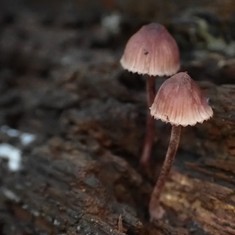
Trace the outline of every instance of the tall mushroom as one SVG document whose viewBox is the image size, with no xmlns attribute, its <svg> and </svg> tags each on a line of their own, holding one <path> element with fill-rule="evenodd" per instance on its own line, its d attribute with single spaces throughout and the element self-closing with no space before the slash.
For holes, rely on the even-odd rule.
<svg viewBox="0 0 235 235">
<path fill-rule="evenodd" d="M 123 55 L 120 61 L 123 68 L 131 72 L 140 74 L 148 76 L 146 85 L 147 95 L 147 104 L 149 108 L 151 106 L 155 96 L 156 91 L 155 84 L 155 76 L 169 76 L 174 74 L 178 71 L 180 67 L 179 50 L 176 42 L 174 39 L 166 29 L 165 27 L 157 23 L 152 23 L 143 26 L 128 40 Z M 141 158 L 141 163 L 146 164 L 151 154 L 154 136 L 154 120 L 148 112 L 147 116 L 145 141 Z"/>
<path fill-rule="evenodd" d="M 161 86 L 158 92 L 150 109 L 150 113 L 155 119 L 159 119 L 172 125 L 171 135 L 169 144 L 165 159 L 159 177 L 152 193 L 150 201 L 149 208 L 150 215 L 152 219 L 160 217 L 161 213 L 159 205 L 159 198 L 172 165 L 177 151 L 180 139 L 181 127 L 190 125 L 192 126 L 197 123 L 201 123 L 206 120 L 207 120 L 213 116 L 213 112 L 212 108 L 208 105 L 207 99 L 202 93 L 199 87 L 186 72 L 180 72 L 165 81 Z"/>
</svg>

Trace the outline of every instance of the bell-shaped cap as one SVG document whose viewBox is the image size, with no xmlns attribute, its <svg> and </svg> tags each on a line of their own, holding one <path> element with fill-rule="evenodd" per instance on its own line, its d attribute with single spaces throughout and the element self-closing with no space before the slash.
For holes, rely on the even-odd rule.
<svg viewBox="0 0 235 235">
<path fill-rule="evenodd" d="M 126 46 L 122 57 L 120 61 L 123 68 L 131 72 L 141 74 L 146 74 L 156 76 L 160 76 L 167 75 L 169 76 L 175 74 L 179 70 L 180 66 L 179 50 L 177 44 L 175 40 L 166 29 L 165 27 L 159 24 L 155 23 L 150 23 L 150 24 L 142 26 L 140 30 L 135 33 L 128 41 Z"/>
<path fill-rule="evenodd" d="M 209 105 L 206 98 L 197 84 L 186 72 L 181 72 L 174 75 L 170 78 L 165 81 L 161 86 L 158 92 L 150 109 L 150 113 L 154 118 L 162 120 L 162 121 L 171 123 L 173 125 L 180 125 L 184 126 L 191 125 L 193 126 L 197 123 L 201 123 L 206 120 L 213 116 L 213 110 Z"/>
</svg>

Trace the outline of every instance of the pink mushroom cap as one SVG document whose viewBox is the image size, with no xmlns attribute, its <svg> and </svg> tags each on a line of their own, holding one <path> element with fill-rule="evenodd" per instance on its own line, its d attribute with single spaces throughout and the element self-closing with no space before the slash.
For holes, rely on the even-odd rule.
<svg viewBox="0 0 235 235">
<path fill-rule="evenodd" d="M 207 120 L 213 116 L 213 110 L 209 105 L 206 98 L 197 84 L 186 72 L 181 72 L 174 75 L 170 78 L 165 81 L 161 86 L 158 92 L 150 109 L 151 114 L 155 119 L 159 119 L 164 122 L 168 122 L 174 125 L 180 125 L 185 126 L 189 125 L 193 126 L 197 123 L 201 123 L 206 120 Z"/>
<path fill-rule="evenodd" d="M 131 72 L 141 74 L 146 74 L 154 76 L 173 75 L 179 70 L 180 66 L 179 50 L 176 41 L 166 29 L 165 27 L 157 23 L 152 23 L 143 26 L 128 40 L 123 55 L 120 61 L 123 68 Z"/>
</svg>

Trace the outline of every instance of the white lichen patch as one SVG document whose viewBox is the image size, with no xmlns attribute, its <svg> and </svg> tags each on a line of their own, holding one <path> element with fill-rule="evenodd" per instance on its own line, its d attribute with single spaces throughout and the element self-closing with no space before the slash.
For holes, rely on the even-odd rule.
<svg viewBox="0 0 235 235">
<path fill-rule="evenodd" d="M 0 132 L 1 132 L 9 136 L 9 137 L 18 138 L 19 138 L 20 141 L 22 145 L 28 145 L 32 143 L 34 140 L 35 142 L 36 136 L 34 134 L 22 132 L 16 129 L 11 128 L 5 125 L 0 127 Z"/>
<path fill-rule="evenodd" d="M 4 158 L 8 160 L 8 167 L 10 171 L 17 171 L 21 169 L 21 151 L 17 148 L 9 144 L 2 143 L 4 144 L 0 144 L 0 158 Z"/>
</svg>

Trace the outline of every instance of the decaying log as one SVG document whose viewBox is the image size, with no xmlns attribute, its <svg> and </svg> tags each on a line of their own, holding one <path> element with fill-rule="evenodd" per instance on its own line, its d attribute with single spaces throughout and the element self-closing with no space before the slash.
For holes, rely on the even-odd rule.
<svg viewBox="0 0 235 235">
<path fill-rule="evenodd" d="M 48 105 L 55 109 L 64 109 L 56 123 L 57 130 L 53 129 L 54 135 L 30 146 L 25 150 L 23 170 L 12 175 L 3 166 L 1 170 L 1 194 L 3 234 L 14 234 L 18 231 L 28 231 L 35 234 L 43 233 L 48 234 L 96 234 L 144 234 L 159 231 L 159 234 L 188 234 L 192 231 L 202 231 L 206 234 L 234 234 L 234 199 L 233 190 L 235 177 L 234 172 L 235 167 L 233 147 L 234 143 L 234 85 L 216 86 L 210 83 L 202 83 L 201 86 L 209 93 L 216 117 L 204 124 L 185 130 L 175 166 L 162 197 L 161 202 L 166 209 L 168 224 L 161 221 L 151 225 L 147 222 L 147 210 L 148 200 L 154 181 L 143 176 L 136 165 L 143 135 L 144 126 L 143 111 L 139 108 L 144 106 L 144 92 L 129 93 L 129 98 L 133 103 L 125 103 L 117 98 L 117 93 L 112 95 L 107 87 L 120 87 L 119 80 L 115 79 L 97 78 L 97 84 L 105 84 L 101 97 L 110 97 L 100 101 L 88 97 L 98 86 L 89 84 L 95 81 L 78 75 L 72 81 L 75 87 L 86 87 L 81 108 L 75 108 L 74 99 L 69 100 L 68 90 L 71 85 L 63 83 L 46 85 L 55 92 L 49 95 L 51 102 L 45 106 L 43 96 L 44 92 L 42 88 L 36 102 L 32 102 L 28 99 L 23 98 L 26 108 L 25 113 L 26 121 L 30 126 L 35 118 L 32 114 L 35 109 L 47 110 Z M 49 125 L 54 114 L 48 113 L 47 118 L 37 120 L 37 126 Z M 56 101 L 59 94 L 64 94 L 65 102 L 58 106 Z M 118 231 L 118 222 L 121 215 L 124 231 Z M 163 148 L 168 139 L 156 143 L 157 148 Z M 164 155 L 164 150 L 155 150 L 156 155 Z M 134 98 L 138 94 L 143 98 L 140 103 Z M 166 128 L 166 125 L 158 123 L 160 129 Z M 159 132 L 158 139 L 166 137 Z M 121 93 L 125 94 L 125 89 L 120 89 Z M 21 125 L 25 126 L 23 119 Z"/>
<path fill-rule="evenodd" d="M 148 211 L 148 201 L 166 150 L 170 131 L 169 125 L 156 121 L 158 133 L 155 140 L 155 148 L 149 168 L 143 169 L 138 165 L 144 133 L 146 110 L 144 80 L 138 76 L 123 72 L 119 64 L 119 52 L 92 47 L 96 31 L 82 30 L 75 31 L 70 28 L 50 29 L 26 11 L 26 15 L 32 17 L 30 22 L 21 20 L 25 17 L 18 16 L 18 22 L 3 30 L 2 38 L 14 41 L 0 40 L 0 60 L 3 68 L 0 72 L 0 124 L 32 133 L 36 136 L 36 140 L 28 145 L 23 145 L 18 137 L 13 137 L 0 131 L 0 139 L 2 143 L 7 143 L 17 147 L 22 151 L 22 169 L 17 172 L 10 172 L 5 161 L 0 157 L 0 234 L 6 235 L 25 234 L 117 234 L 151 234 L 173 234 L 177 235 L 190 234 L 203 234 L 220 235 L 235 234 L 235 199 L 234 195 L 235 177 L 235 84 L 214 85 L 212 78 L 198 82 L 207 95 L 214 111 L 214 118 L 205 123 L 190 127 L 184 128 L 179 151 L 169 179 L 161 198 L 161 203 L 166 212 L 165 217 L 159 221 L 149 222 Z M 79 48 L 75 42 L 84 40 L 84 44 Z M 25 23 L 27 31 L 21 31 Z M 160 86 L 162 78 L 155 82 Z M 27 43 L 21 40 L 28 37 Z M 190 64 L 187 68 L 190 74 Z"/>
</svg>

